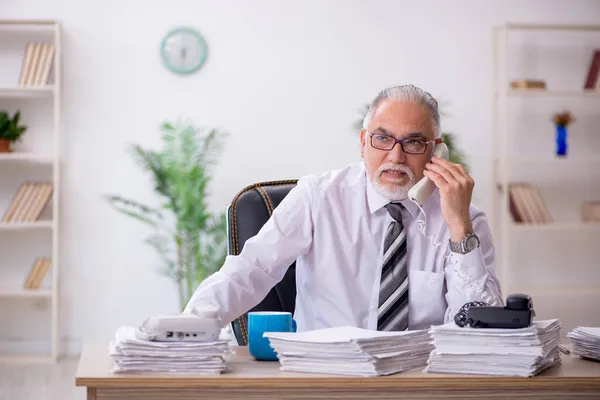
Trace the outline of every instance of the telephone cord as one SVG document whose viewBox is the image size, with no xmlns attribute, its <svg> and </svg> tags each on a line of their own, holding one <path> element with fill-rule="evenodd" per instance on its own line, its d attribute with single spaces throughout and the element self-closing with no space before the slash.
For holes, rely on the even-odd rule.
<svg viewBox="0 0 600 400">
<path fill-rule="evenodd" d="M 482 298 L 485 303 L 492 306 L 498 305 L 498 300 L 493 298 L 489 292 L 483 289 L 479 283 L 474 280 L 472 276 L 467 273 L 467 268 L 464 264 L 459 267 L 459 263 L 456 259 L 451 259 L 452 253 L 449 251 L 444 257 L 448 263 L 452 266 L 452 268 L 464 283 L 475 289 L 475 293 Z M 424 217 L 424 220 L 420 219 L 417 222 L 418 229 L 425 238 L 429 239 L 432 245 L 436 248 L 441 246 L 441 243 L 435 241 L 435 235 L 428 236 L 426 233 L 426 226 L 427 216 L 424 210 L 419 204 L 416 203 Z"/>
</svg>

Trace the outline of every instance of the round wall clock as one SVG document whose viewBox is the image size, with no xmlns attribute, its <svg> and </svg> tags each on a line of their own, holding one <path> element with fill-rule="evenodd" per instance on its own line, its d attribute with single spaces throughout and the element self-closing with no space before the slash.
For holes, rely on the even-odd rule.
<svg viewBox="0 0 600 400">
<path fill-rule="evenodd" d="M 197 30 L 187 27 L 179 27 L 168 32 L 165 36 L 161 43 L 160 52 L 161 58 L 165 67 L 173 73 L 185 75 L 194 73 L 202 67 L 206 60 L 208 51 L 206 42 L 202 36 Z"/>
</svg>

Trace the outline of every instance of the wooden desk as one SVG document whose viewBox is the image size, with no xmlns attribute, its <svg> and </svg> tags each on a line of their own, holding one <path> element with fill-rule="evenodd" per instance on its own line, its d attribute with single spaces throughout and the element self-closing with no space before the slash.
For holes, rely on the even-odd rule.
<svg viewBox="0 0 600 400">
<path fill-rule="evenodd" d="M 600 399 L 600 363 L 583 360 L 573 355 L 563 355 L 563 364 L 550 369 L 535 377 L 526 378 L 465 375 L 431 374 L 418 370 L 401 373 L 390 376 L 362 378 L 334 375 L 281 372 L 278 362 L 257 362 L 250 358 L 245 347 L 235 348 L 237 358 L 231 365 L 231 371 L 217 376 L 195 376 L 144 374 L 110 374 L 112 362 L 106 345 L 84 347 L 77 370 L 75 385 L 87 387 L 88 400 L 141 400 L 176 399 L 181 400 L 204 399 L 347 399 L 453 399 L 510 398 L 525 397 L 529 399 L 556 399 L 591 398 Z"/>
</svg>

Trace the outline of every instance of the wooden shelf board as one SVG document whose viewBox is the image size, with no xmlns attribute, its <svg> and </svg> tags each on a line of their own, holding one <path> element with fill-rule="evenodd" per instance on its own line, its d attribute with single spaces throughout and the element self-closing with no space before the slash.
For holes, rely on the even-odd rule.
<svg viewBox="0 0 600 400">
<path fill-rule="evenodd" d="M 522 223 L 518 224 L 516 223 L 512 223 L 512 229 L 520 231 L 553 231 L 576 230 L 600 230 L 600 222 L 576 222 L 568 223 L 558 222 L 556 223 Z"/>
<path fill-rule="evenodd" d="M 46 85 L 48 86 L 43 86 L 35 87 L 37 86 L 28 87 L 24 87 L 14 86 L 10 87 L 6 86 L 0 87 L 0 97 L 24 97 L 41 96 L 45 96 L 53 94 L 54 90 L 54 85 Z"/>
<path fill-rule="evenodd" d="M 23 162 L 40 163 L 49 164 L 53 162 L 53 158 L 51 156 L 47 156 L 33 153 L 14 152 L 12 153 L 0 153 L 0 162 L 6 162 L 10 161 Z"/>
<path fill-rule="evenodd" d="M 0 287 L 0 297 L 29 297 L 27 298 L 36 297 L 52 297 L 52 289 L 47 288 L 33 289 L 26 289 L 19 287 Z"/>
<path fill-rule="evenodd" d="M 53 357 L 49 355 L 47 356 L 25 355 L 15 355 L 9 356 L 8 354 L 4 356 L 0 356 L 0 364 L 6 364 L 10 363 L 17 364 L 47 364 L 54 363 Z"/>
<path fill-rule="evenodd" d="M 511 89 L 513 88 L 507 90 L 506 94 L 509 96 L 526 96 L 549 97 L 596 97 L 600 98 L 600 90 L 562 90 L 540 89 Z"/>
<path fill-rule="evenodd" d="M 5 230 L 19 230 L 30 229 L 53 228 L 53 221 L 35 221 L 37 222 L 25 223 L 0 223 L 0 231 Z"/>
<path fill-rule="evenodd" d="M 0 25 L 40 25 L 44 26 L 51 25 L 55 25 L 58 23 L 57 20 L 45 19 L 0 19 Z"/>
<path fill-rule="evenodd" d="M 507 29 L 512 30 L 555 30 L 578 31 L 600 31 L 600 25 L 580 25 L 558 24 L 548 24 L 526 23 L 507 23 L 503 26 Z"/>
<path fill-rule="evenodd" d="M 514 163 L 557 164 L 588 164 L 600 163 L 600 157 L 580 157 L 576 155 L 572 155 L 564 158 L 546 156 L 538 157 L 508 157 L 506 161 Z M 494 160 L 497 164 L 503 160 L 500 158 L 494 158 Z"/>
<path fill-rule="evenodd" d="M 600 285 L 570 285 L 558 286 L 554 285 L 542 286 L 529 286 L 508 285 L 507 284 L 509 291 L 517 293 L 525 293 L 534 296 L 563 295 L 570 295 L 574 294 L 587 295 L 600 295 Z"/>
</svg>

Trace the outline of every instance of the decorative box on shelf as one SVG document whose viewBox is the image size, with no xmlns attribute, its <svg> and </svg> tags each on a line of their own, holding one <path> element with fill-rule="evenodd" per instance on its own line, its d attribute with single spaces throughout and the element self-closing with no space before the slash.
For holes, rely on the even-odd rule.
<svg viewBox="0 0 600 400">
<path fill-rule="evenodd" d="M 581 208 L 582 218 L 583 222 L 600 222 L 600 201 L 591 201 L 589 202 L 584 202 Z"/>
<path fill-rule="evenodd" d="M 524 80 L 519 80 L 511 81 L 511 88 L 514 89 L 546 89 L 546 85 L 545 81 L 541 80 L 535 80 L 528 79 Z"/>
</svg>

